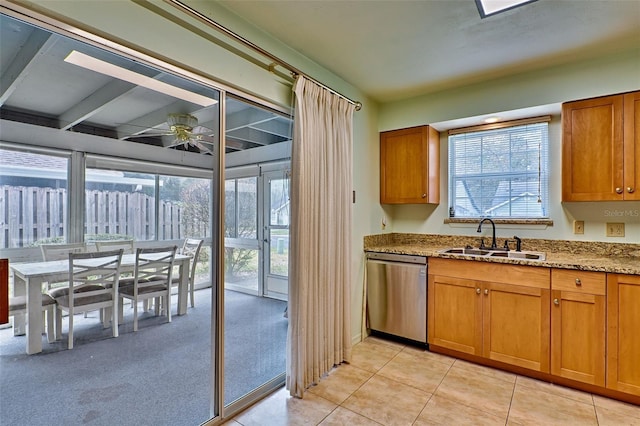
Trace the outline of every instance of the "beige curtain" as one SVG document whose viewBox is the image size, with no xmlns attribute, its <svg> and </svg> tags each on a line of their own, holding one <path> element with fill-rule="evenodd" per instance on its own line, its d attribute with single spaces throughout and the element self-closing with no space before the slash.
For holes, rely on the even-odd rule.
<svg viewBox="0 0 640 426">
<path fill-rule="evenodd" d="M 287 344 L 287 387 L 291 395 L 302 398 L 305 389 L 317 381 L 334 366 L 344 361 L 350 361 L 351 353 L 350 318 L 352 163 L 352 122 L 354 107 L 351 103 L 303 77 L 298 77 L 294 89 L 296 97 L 295 122 L 292 156 L 289 292 L 289 324 Z"/>
</svg>

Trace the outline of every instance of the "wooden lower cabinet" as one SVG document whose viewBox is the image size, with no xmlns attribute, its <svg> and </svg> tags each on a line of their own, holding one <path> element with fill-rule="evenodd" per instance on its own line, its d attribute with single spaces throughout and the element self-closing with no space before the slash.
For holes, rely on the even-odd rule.
<svg viewBox="0 0 640 426">
<path fill-rule="evenodd" d="M 429 279 L 428 340 L 430 344 L 541 372 L 549 372 L 549 312 L 550 300 L 549 269 L 515 265 L 508 265 L 459 260 L 431 258 L 429 262 Z M 474 279 L 482 276 L 482 280 Z"/>
<path fill-rule="evenodd" d="M 552 302 L 551 311 L 551 373 L 554 375 L 599 386 L 605 387 L 606 325 L 606 273 L 553 269 L 551 273 Z"/>
<path fill-rule="evenodd" d="M 482 290 L 483 304 L 483 356 L 489 359 L 506 363 L 541 372 L 549 372 L 549 350 L 550 328 L 549 324 L 550 292 L 547 278 L 545 290 L 534 285 L 529 286 L 495 283 L 485 283 Z"/>
<path fill-rule="evenodd" d="M 482 299 L 477 292 L 480 291 L 481 283 L 473 280 L 463 279 L 441 275 L 433 275 L 429 268 L 428 283 L 428 343 L 473 355 L 482 355 Z M 434 259 L 430 261 L 430 267 L 440 260 Z"/>
<path fill-rule="evenodd" d="M 616 274 L 607 274 L 607 361 L 606 388 L 640 396 L 640 276 Z"/>
</svg>

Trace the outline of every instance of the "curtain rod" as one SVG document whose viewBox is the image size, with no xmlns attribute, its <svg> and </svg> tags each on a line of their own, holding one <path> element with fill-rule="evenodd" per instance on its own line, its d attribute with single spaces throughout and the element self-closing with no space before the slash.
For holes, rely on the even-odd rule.
<svg viewBox="0 0 640 426">
<path fill-rule="evenodd" d="M 315 79 L 307 75 L 300 70 L 284 61 L 267 51 L 250 41 L 232 31 L 178 0 L 164 0 L 168 3 L 218 31 L 238 41 L 247 47 L 267 57 L 277 64 L 285 68 L 293 74 L 303 76 L 308 79 L 334 94 L 344 99 L 355 106 L 355 110 L 358 111 L 362 108 L 362 103 L 358 101 L 353 100 L 323 84 Z"/>
</svg>

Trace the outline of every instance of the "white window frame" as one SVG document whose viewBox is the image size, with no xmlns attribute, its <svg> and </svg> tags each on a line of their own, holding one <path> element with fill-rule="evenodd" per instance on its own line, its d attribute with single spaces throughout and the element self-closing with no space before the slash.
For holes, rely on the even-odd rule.
<svg viewBox="0 0 640 426">
<path fill-rule="evenodd" d="M 485 217 L 507 220 L 542 220 L 549 219 L 549 132 L 548 123 L 552 117 L 547 116 L 451 130 L 449 132 L 448 158 L 449 162 L 448 182 L 449 188 L 449 220 L 464 219 L 477 219 Z M 527 134 L 528 130 L 541 131 L 540 140 L 534 143 L 534 149 L 529 145 L 528 169 L 511 169 L 511 165 L 491 170 L 484 170 L 489 153 L 483 144 L 490 138 L 496 135 L 503 134 L 509 138 L 511 149 L 513 138 Z M 466 204 L 476 204 L 480 194 L 459 194 L 462 189 L 460 184 L 463 180 L 481 182 L 483 179 L 497 179 L 508 188 L 503 195 L 504 200 L 490 207 L 478 205 L 466 209 L 462 208 L 460 201 L 472 197 L 475 202 L 470 201 Z M 456 145 L 467 144 L 467 149 L 477 150 L 479 156 L 476 163 L 472 157 L 466 157 L 467 165 L 458 164 L 456 157 Z M 531 205 L 531 199 L 540 204 L 539 215 L 527 207 L 522 214 L 513 210 L 515 202 L 525 200 L 526 205 Z M 513 188 L 512 183 L 527 176 L 534 179 L 534 189 L 528 184 L 526 190 Z M 512 154 L 510 150 L 506 159 L 511 163 Z M 469 173 L 468 169 L 475 169 L 474 173 Z M 456 165 L 465 169 L 457 170 Z M 509 210 L 506 215 L 504 209 Z"/>
</svg>

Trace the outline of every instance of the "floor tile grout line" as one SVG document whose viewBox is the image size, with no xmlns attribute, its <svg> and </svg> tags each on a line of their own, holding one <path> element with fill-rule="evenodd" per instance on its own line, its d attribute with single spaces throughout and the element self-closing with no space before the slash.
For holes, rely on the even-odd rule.
<svg viewBox="0 0 640 426">
<path fill-rule="evenodd" d="M 341 405 L 338 406 L 343 409 L 353 413 L 357 415 L 365 418 L 383 426 L 385 426 L 379 422 L 378 421 L 367 416 L 363 414 L 359 413 Z"/>
<path fill-rule="evenodd" d="M 513 384 L 513 386 L 511 398 L 509 402 L 509 407 L 507 411 L 507 416 L 505 420 L 505 426 L 508 425 L 510 414 L 511 416 L 511 409 L 513 404 L 513 400 L 515 395 L 516 388 L 518 376 L 516 374 L 516 379 Z"/>
<path fill-rule="evenodd" d="M 433 393 L 430 399 L 434 396 L 456 403 L 461 405 L 481 412 L 487 414 L 495 416 L 495 413 L 484 410 L 474 406 L 469 405 L 461 401 L 449 398 L 440 394 L 436 395 L 437 392 L 442 383 L 451 370 L 453 363 L 445 374 L 440 383 L 436 388 Z M 511 399 L 509 405 L 509 409 L 507 412 L 507 419 L 505 422 L 508 420 L 509 412 L 511 405 Z M 515 380 L 513 386 L 514 390 L 512 392 L 512 399 L 513 397 L 513 393 L 515 390 Z M 484 375 L 485 377 L 489 377 L 494 378 L 490 376 Z"/>
<path fill-rule="evenodd" d="M 461 363 L 461 365 L 468 364 L 472 365 L 475 367 L 480 367 L 503 373 L 506 375 L 513 375 L 514 377 L 513 383 L 515 384 L 516 378 L 517 380 L 517 375 L 513 373 L 506 372 L 495 368 L 486 366 L 481 364 L 475 364 L 469 361 L 464 360 L 460 359 L 455 359 L 454 366 L 459 360 Z M 482 370 L 478 369 L 477 373 L 483 375 L 484 377 L 488 377 L 505 382 L 511 383 L 511 381 L 503 378 L 498 377 L 498 376 L 482 372 Z M 459 368 L 463 369 L 466 367 L 461 367 Z"/>
</svg>

